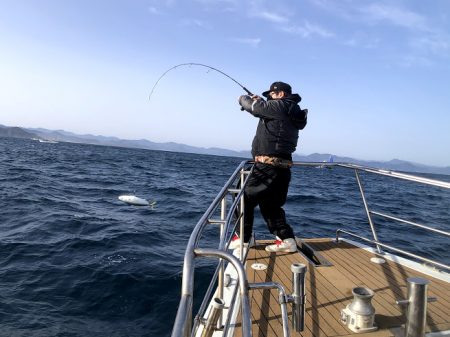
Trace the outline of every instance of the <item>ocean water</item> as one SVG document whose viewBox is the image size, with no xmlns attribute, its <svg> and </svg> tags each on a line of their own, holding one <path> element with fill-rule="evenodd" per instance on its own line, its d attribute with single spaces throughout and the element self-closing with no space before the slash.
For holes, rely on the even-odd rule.
<svg viewBox="0 0 450 337">
<path fill-rule="evenodd" d="M 235 168 L 243 159 L 66 143 L 41 143 L 29 140 L 0 138 L 0 336 L 169 336 L 179 301 L 183 256 L 190 232 Z M 286 210 L 287 216 L 297 235 L 303 237 L 325 236 L 334 237 L 337 227 L 371 235 L 353 172 L 342 169 L 320 169 L 312 168 L 294 168 Z M 373 209 L 449 231 L 450 223 L 450 191 L 364 174 L 362 178 L 369 204 Z M 450 264 L 449 241 L 444 237 L 419 230 L 412 231 L 409 226 L 374 218 L 380 240 Z M 129 193 L 157 202 L 155 208 L 128 206 L 117 199 L 119 195 Z M 200 262 L 196 277 L 196 289 L 206 289 L 213 262 Z M 255 231 L 258 238 L 271 238 L 261 218 L 256 217 Z M 450 181 L 450 176 L 426 175 L 432 178 Z"/>
</svg>

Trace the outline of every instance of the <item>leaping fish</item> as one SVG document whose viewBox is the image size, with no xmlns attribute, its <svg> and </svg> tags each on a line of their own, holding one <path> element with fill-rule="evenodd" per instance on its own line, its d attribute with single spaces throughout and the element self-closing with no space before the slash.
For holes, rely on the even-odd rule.
<svg viewBox="0 0 450 337">
<path fill-rule="evenodd" d="M 118 197 L 118 199 L 128 204 L 136 206 L 149 206 L 153 207 L 156 203 L 156 201 L 151 202 L 145 199 L 132 195 L 122 195 Z"/>
</svg>

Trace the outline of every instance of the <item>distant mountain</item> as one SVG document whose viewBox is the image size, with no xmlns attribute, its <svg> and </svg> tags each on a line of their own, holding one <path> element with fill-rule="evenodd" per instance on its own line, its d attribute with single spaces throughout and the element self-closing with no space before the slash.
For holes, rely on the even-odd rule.
<svg viewBox="0 0 450 337">
<path fill-rule="evenodd" d="M 334 162 L 349 163 L 370 167 L 388 170 L 408 172 L 427 173 L 450 175 L 450 167 L 440 167 L 432 166 L 395 159 L 386 162 L 378 161 L 371 161 L 355 159 L 354 158 L 337 156 L 330 154 L 323 154 L 316 153 L 304 156 L 294 154 L 293 159 L 298 161 L 311 162 L 327 162 L 331 155 Z"/>
<path fill-rule="evenodd" d="M 97 136 L 88 134 L 81 135 L 61 130 L 49 130 L 40 128 L 38 129 L 27 129 L 37 134 L 42 138 L 50 140 L 92 144 L 125 147 L 138 148 L 176 152 L 183 152 L 203 154 L 209 154 L 227 156 L 250 157 L 250 152 L 239 152 L 225 149 L 215 148 L 208 148 L 196 147 L 172 142 L 160 143 L 150 141 L 145 139 L 133 140 L 125 140 L 114 137 Z"/>
<path fill-rule="evenodd" d="M 39 137 L 35 134 L 18 127 L 8 127 L 1 125 L 0 126 L 0 137 L 24 138 L 32 139 L 33 138 L 37 138 Z"/>
<path fill-rule="evenodd" d="M 251 156 L 250 151 L 236 151 L 219 148 L 210 148 L 196 147 L 172 142 L 160 143 L 150 141 L 145 139 L 135 140 L 126 140 L 115 137 L 98 136 L 89 134 L 80 135 L 62 130 L 51 130 L 40 128 L 31 128 L 27 129 L 16 127 L 7 127 L 0 124 L 0 137 L 33 138 L 63 142 L 81 143 L 111 146 L 148 149 L 175 152 L 183 152 L 224 156 L 250 158 Z M 332 155 L 334 162 L 341 162 L 350 163 L 377 168 L 398 171 L 428 173 L 443 174 L 450 175 L 450 167 L 439 167 L 431 166 L 395 159 L 385 162 L 360 160 L 348 157 L 342 157 L 329 154 L 324 154 L 314 153 L 306 156 L 295 154 L 293 156 L 294 161 L 317 162 L 327 162 Z"/>
</svg>

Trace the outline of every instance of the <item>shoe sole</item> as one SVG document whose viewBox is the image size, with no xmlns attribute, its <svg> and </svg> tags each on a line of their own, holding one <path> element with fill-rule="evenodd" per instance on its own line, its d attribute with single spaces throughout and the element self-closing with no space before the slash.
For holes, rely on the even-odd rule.
<svg viewBox="0 0 450 337">
<path fill-rule="evenodd" d="M 288 249 L 274 250 L 275 251 L 264 249 L 268 252 L 286 252 L 291 253 L 299 251 L 297 249 L 293 250 L 292 249 Z"/>
</svg>

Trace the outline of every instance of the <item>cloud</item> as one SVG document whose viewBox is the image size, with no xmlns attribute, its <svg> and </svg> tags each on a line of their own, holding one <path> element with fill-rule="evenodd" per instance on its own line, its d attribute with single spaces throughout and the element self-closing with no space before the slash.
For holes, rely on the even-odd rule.
<svg viewBox="0 0 450 337">
<path fill-rule="evenodd" d="M 211 25 L 208 23 L 201 20 L 195 19 L 183 19 L 180 24 L 183 26 L 187 27 L 188 26 L 192 26 L 204 29 L 211 29 Z"/>
<path fill-rule="evenodd" d="M 392 25 L 407 29 L 409 32 L 404 38 L 409 48 L 408 55 L 403 58 L 403 65 L 411 66 L 415 64 L 425 66 L 429 66 L 433 63 L 432 59 L 436 57 L 440 58 L 449 59 L 450 53 L 450 38 L 448 34 L 437 27 L 435 22 L 431 22 L 424 16 L 407 9 L 380 4 L 373 4 L 362 9 L 361 12 L 365 14 L 367 18 L 373 22 L 386 22 Z"/>
<path fill-rule="evenodd" d="M 238 4 L 238 0 L 194 0 L 197 2 L 206 5 L 218 5 L 223 6 L 223 4 L 230 5 L 236 5 Z"/>
<path fill-rule="evenodd" d="M 153 3 L 147 7 L 147 10 L 150 14 L 155 15 L 162 15 L 166 13 L 159 8 L 164 7 L 165 9 L 169 9 L 173 7 L 176 1 L 177 0 L 154 0 L 149 2 Z"/>
<path fill-rule="evenodd" d="M 230 40 L 241 44 L 248 45 L 254 48 L 257 48 L 261 42 L 261 38 L 231 38 Z"/>
<path fill-rule="evenodd" d="M 304 25 L 304 29 L 310 34 L 308 35 L 316 35 L 325 38 L 329 38 L 334 36 L 334 33 L 333 33 L 322 27 L 316 24 L 312 24 L 307 21 L 306 21 Z"/>
<path fill-rule="evenodd" d="M 276 24 L 288 23 L 289 19 L 288 14 L 283 14 L 279 11 L 275 11 L 273 5 L 271 5 L 270 9 L 267 9 L 262 0 L 253 0 L 249 2 L 248 16 L 251 18 L 256 18 Z M 277 8 L 282 8 L 281 6 Z"/>
<path fill-rule="evenodd" d="M 375 49 L 380 47 L 381 40 L 379 38 L 375 37 L 371 37 L 366 34 L 355 34 L 354 36 L 348 39 L 344 40 L 343 39 L 343 44 L 350 47 L 357 47 L 367 49 Z"/>
<path fill-rule="evenodd" d="M 302 25 L 301 26 L 297 25 L 286 25 L 280 28 L 283 31 L 294 34 L 302 36 L 304 38 L 308 38 L 315 35 L 324 38 L 330 38 L 334 36 L 334 33 L 333 33 L 326 29 L 316 24 L 312 24 L 307 21 Z"/>
<path fill-rule="evenodd" d="M 317 24 L 313 24 L 307 21 L 300 25 L 296 23 L 293 23 L 291 19 L 294 15 L 292 12 L 280 13 L 273 10 L 267 10 L 263 5 L 261 1 L 253 1 L 251 4 L 251 9 L 249 15 L 252 18 L 258 18 L 266 21 L 274 25 L 274 29 L 291 34 L 297 35 L 303 38 L 308 38 L 312 36 L 316 36 L 324 38 L 329 38 L 335 35 L 328 30 Z"/>
<path fill-rule="evenodd" d="M 275 12 L 262 11 L 258 11 L 253 14 L 254 17 L 257 17 L 270 22 L 273 23 L 285 23 L 289 22 L 289 19 L 286 17 L 279 14 L 273 13 Z"/>
<path fill-rule="evenodd" d="M 163 13 L 155 7 L 148 7 L 148 12 L 154 15 L 160 15 Z"/>
<path fill-rule="evenodd" d="M 169 8 L 174 6 L 175 5 L 177 0 L 150 0 L 150 3 L 152 3 L 152 6 L 149 7 L 165 7 Z"/>
<path fill-rule="evenodd" d="M 324 0 L 309 0 L 309 2 L 320 9 L 325 11 L 329 13 L 334 17 L 341 18 L 348 20 L 353 20 L 353 18 L 360 16 L 360 14 L 356 14 L 358 6 L 360 2 L 352 3 L 348 1 Z"/>
<path fill-rule="evenodd" d="M 239 4 L 239 0 L 194 0 L 201 5 L 202 5 L 204 10 L 209 10 L 213 8 L 215 9 L 219 8 L 221 12 L 236 12 Z"/>
<path fill-rule="evenodd" d="M 428 58 L 421 56 L 409 54 L 410 55 L 405 55 L 401 57 L 400 58 L 398 62 L 399 65 L 403 67 L 409 68 L 414 66 L 429 67 L 433 65 L 433 62 Z"/>
<path fill-rule="evenodd" d="M 339 30 L 348 37 L 342 36 L 339 40 L 348 46 L 366 48 L 381 48 L 385 50 L 389 50 L 393 57 L 404 65 L 424 65 L 428 66 L 439 60 L 448 60 L 450 56 L 450 38 L 445 20 L 444 24 L 438 20 L 432 20 L 430 16 L 414 10 L 414 4 L 406 1 L 400 3 L 404 4 L 399 6 L 399 2 L 385 1 L 371 1 L 370 3 L 350 0 L 342 1 L 320 0 L 309 0 L 309 2 L 319 9 L 326 12 L 338 23 L 340 19 L 346 22 L 340 26 L 350 28 L 345 30 Z M 309 33 L 306 27 L 302 26 L 296 31 L 307 38 Z"/>
<path fill-rule="evenodd" d="M 420 30 L 424 31 L 428 30 L 425 17 L 412 11 L 402 8 L 387 5 L 383 4 L 371 4 L 370 6 L 364 7 L 360 10 L 369 20 L 378 21 L 383 21 L 412 30 Z"/>
<path fill-rule="evenodd" d="M 447 56 L 447 59 L 450 54 L 450 40 L 449 36 L 442 33 L 434 32 L 431 33 L 412 37 L 409 41 L 409 45 L 417 51 L 427 52 L 434 55 L 438 55 Z"/>
</svg>

